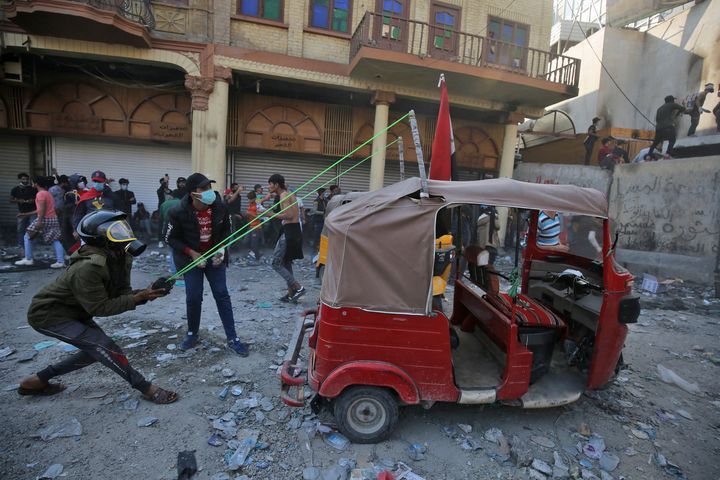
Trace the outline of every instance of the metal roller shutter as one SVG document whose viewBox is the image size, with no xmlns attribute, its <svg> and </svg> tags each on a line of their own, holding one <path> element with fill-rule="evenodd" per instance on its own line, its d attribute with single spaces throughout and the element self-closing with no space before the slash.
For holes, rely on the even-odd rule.
<svg viewBox="0 0 720 480">
<path fill-rule="evenodd" d="M 319 157 L 306 157 L 295 154 L 275 154 L 263 152 L 233 151 L 234 181 L 244 187 L 246 191 L 251 190 L 255 184 L 261 184 L 266 190 L 268 178 L 275 173 L 279 173 L 285 177 L 287 185 L 293 188 L 299 187 L 336 161 L 331 159 Z M 337 168 L 333 168 L 315 180 L 299 193 L 303 195 L 322 186 L 326 182 L 325 188 L 336 183 Z"/>
<path fill-rule="evenodd" d="M 341 170 L 344 172 L 352 168 L 351 170 L 340 178 L 338 183 L 341 188 L 342 192 L 346 193 L 356 191 L 362 192 L 367 191 L 369 187 L 370 171 L 370 162 L 369 160 L 354 168 L 351 167 L 357 164 L 357 160 L 353 159 L 349 159 L 340 164 Z"/>
<path fill-rule="evenodd" d="M 386 161 L 385 167 L 384 180 L 384 187 L 401 181 L 400 168 L 399 162 L 395 161 Z M 411 164 L 405 163 L 405 178 L 409 178 L 418 175 L 417 171 L 416 164 Z"/>
<path fill-rule="evenodd" d="M 482 171 L 466 170 L 462 170 L 462 169 L 458 171 L 458 180 L 463 181 L 470 181 L 482 179 Z"/>
<path fill-rule="evenodd" d="M 369 187 L 370 173 L 370 159 L 361 165 L 352 169 L 351 171 L 340 178 L 339 184 L 344 192 L 361 191 L 367 191 Z M 384 187 L 401 181 L 399 162 L 387 160 L 385 165 L 384 182 Z M 417 175 L 417 168 L 416 164 L 405 164 L 406 169 L 405 176 L 406 179 Z M 348 160 L 341 165 L 343 171 L 350 168 L 358 162 Z"/>
<path fill-rule="evenodd" d="M 24 172 L 30 174 L 30 154 L 28 137 L 17 135 L 0 135 L 0 165 L 2 165 L 0 172 L 0 189 L 1 195 L 4 201 L 0 201 L 0 222 L 4 225 L 15 225 L 18 209 L 17 205 L 7 202 L 11 191 L 18 183 L 17 174 Z"/>
<path fill-rule="evenodd" d="M 192 173 L 190 146 L 144 145 L 122 143 L 98 142 L 60 137 L 54 137 L 53 162 L 59 173 L 69 175 L 79 173 L 88 177 L 95 170 L 102 170 L 108 177 L 115 180 L 114 189 L 120 188 L 117 182 L 120 178 L 127 178 L 130 183 L 129 189 L 134 192 L 138 203 L 143 202 L 150 213 L 157 209 L 157 196 L 156 191 L 159 186 L 159 180 L 166 172 L 170 177 L 170 187 L 174 189 L 176 179 L 180 176 L 187 177 Z"/>
</svg>

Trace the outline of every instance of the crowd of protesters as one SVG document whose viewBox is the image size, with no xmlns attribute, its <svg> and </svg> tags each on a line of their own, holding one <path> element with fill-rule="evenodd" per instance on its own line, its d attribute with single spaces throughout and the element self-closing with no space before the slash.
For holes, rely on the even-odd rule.
<svg viewBox="0 0 720 480">
<path fill-rule="evenodd" d="M 34 265 L 33 246 L 40 242 L 52 245 L 56 257 L 50 268 L 64 268 L 65 258 L 80 246 L 76 230 L 78 223 L 86 214 L 96 210 L 117 210 L 123 212 L 136 233 L 148 242 L 157 242 L 160 249 L 164 247 L 170 211 L 188 194 L 186 177 L 177 178 L 174 189 L 170 189 L 170 179 L 167 174 L 160 179 L 157 191 L 157 210 L 147 209 L 148 199 L 139 199 L 131 188 L 131 180 L 121 177 L 117 182 L 99 170 L 92 172 L 89 179 L 82 174 L 61 175 L 54 168 L 51 176 L 31 176 L 26 173 L 17 174 L 18 184 L 10 191 L 10 202 L 17 205 L 17 246 L 22 258 L 15 263 L 19 266 L 30 267 Z M 272 210 L 282 194 L 275 191 L 266 192 L 262 184 L 255 184 L 251 190 L 233 182 L 220 196 L 229 213 L 231 233 L 244 228 L 248 223 L 251 231 L 234 249 L 247 248 L 246 261 L 259 262 L 262 258 L 264 248 L 273 249 L 281 233 L 282 221 L 279 217 L 261 223 L 262 217 Z M 318 250 L 326 206 L 330 198 L 341 193 L 340 186 L 334 185 L 328 189 L 320 188 L 313 195 L 312 201 L 298 199 L 298 221 L 302 239 L 313 249 Z M 253 230 L 262 223 L 262 227 Z"/>
<path fill-rule="evenodd" d="M 597 162 L 600 167 L 611 170 L 618 164 L 627 163 L 641 163 L 673 158 L 679 121 L 682 115 L 688 115 L 690 119 L 690 126 L 687 133 L 687 137 L 694 137 L 702 113 L 710 113 L 714 116 L 718 132 L 720 132 L 720 100 L 711 111 L 704 106 L 709 95 L 715 92 L 714 83 L 707 83 L 702 91 L 687 96 L 680 104 L 674 95 L 667 95 L 664 99 L 664 103 L 657 109 L 655 117 L 655 133 L 654 138 L 650 146 L 639 151 L 631 161 L 626 150 L 626 142 L 609 136 L 600 138 L 598 130 L 603 118 L 594 117 L 591 124 L 588 128 L 583 144 L 585 151 L 584 164 L 589 166 L 597 140 L 601 140 L 597 156 Z M 662 148 L 667 141 L 667 148 L 663 154 Z"/>
</svg>

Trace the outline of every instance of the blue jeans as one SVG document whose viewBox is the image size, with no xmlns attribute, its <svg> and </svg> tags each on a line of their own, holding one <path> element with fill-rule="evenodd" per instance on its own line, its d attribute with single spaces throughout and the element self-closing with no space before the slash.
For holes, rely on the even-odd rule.
<svg viewBox="0 0 720 480">
<path fill-rule="evenodd" d="M 65 261 L 64 257 L 65 253 L 63 246 L 59 240 L 55 240 L 52 244 L 55 252 L 56 259 L 56 263 L 64 263 Z M 24 240 L 25 258 L 28 260 L 33 260 L 33 240 L 31 240 L 29 236 L 26 232 L 24 236 Z"/>
<path fill-rule="evenodd" d="M 24 237 L 27 229 L 36 217 L 36 215 L 28 215 L 26 216 L 22 216 L 16 217 L 16 224 L 18 245 L 21 249 L 24 245 Z"/>
<path fill-rule="evenodd" d="M 188 325 L 188 331 L 195 335 L 198 335 L 202 307 L 204 283 L 204 277 L 208 280 L 228 341 L 237 338 L 231 301 L 226 282 L 226 268 L 225 264 L 215 267 L 208 263 L 204 269 L 196 267 L 184 274 Z"/>
<path fill-rule="evenodd" d="M 252 231 L 248 236 L 249 238 L 249 248 L 254 254 L 256 260 L 260 260 L 262 254 L 260 250 L 261 234 L 260 229 Z"/>
</svg>

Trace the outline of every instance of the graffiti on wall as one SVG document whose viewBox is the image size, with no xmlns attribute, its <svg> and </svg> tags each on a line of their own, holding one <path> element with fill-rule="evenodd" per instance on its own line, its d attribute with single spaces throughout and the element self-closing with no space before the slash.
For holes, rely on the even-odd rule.
<svg viewBox="0 0 720 480">
<path fill-rule="evenodd" d="M 619 235 L 619 246 L 624 249 L 698 256 L 717 256 L 720 231 L 720 171 L 710 172 L 700 170 L 693 172 L 676 172 L 672 175 L 654 175 L 650 172 L 643 172 L 636 175 L 616 175 L 611 198 L 613 216 L 617 219 L 616 228 Z"/>
</svg>

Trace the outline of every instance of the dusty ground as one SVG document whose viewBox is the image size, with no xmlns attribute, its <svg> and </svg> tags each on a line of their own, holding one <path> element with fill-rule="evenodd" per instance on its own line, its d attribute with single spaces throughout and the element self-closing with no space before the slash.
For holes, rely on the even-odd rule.
<svg viewBox="0 0 720 480">
<path fill-rule="evenodd" d="M 315 466 L 329 478 L 343 478 L 328 471 L 344 457 L 362 466 L 405 463 L 425 479 L 527 478 L 531 471 L 516 465 L 497 444 L 485 439 L 486 430 L 498 427 L 508 441 L 515 435 L 513 450 L 552 464 L 555 451 L 577 476 L 611 478 L 597 464 L 575 450 L 588 443 L 588 432 L 604 438 L 607 459 L 617 455 L 620 463 L 610 475 L 617 479 L 720 479 L 720 396 L 719 363 L 720 304 L 709 298 L 710 290 L 688 287 L 672 288 L 667 294 L 644 298 L 645 308 L 637 325 L 632 326 L 624 356 L 629 366 L 607 390 L 585 394 L 575 405 L 537 412 L 506 407 L 474 407 L 440 404 L 427 411 L 416 407 L 403 409 L 399 425 L 390 440 L 374 446 L 353 445 L 340 453 L 324 443 L 320 434 L 310 440 L 310 453 L 301 421 L 316 420 L 308 409 L 289 409 L 279 401 L 276 368 L 285 350 L 298 312 L 316 302 L 319 286 L 309 265 L 303 268 L 304 284 L 311 287 L 302 305 L 289 307 L 276 301 L 282 289 L 281 281 L 267 265 L 254 266 L 234 265 L 229 274 L 237 325 L 242 338 L 252 344 L 250 358 L 244 359 L 223 348 L 222 330 L 209 291 L 206 295 L 201 332 L 203 347 L 187 354 L 171 349 L 184 335 L 184 290 L 178 286 L 169 297 L 99 323 L 125 347 L 132 363 L 159 384 L 179 391 L 182 400 L 171 406 L 156 406 L 142 400 L 120 378 L 98 365 L 62 378 L 71 388 L 54 398 L 23 398 L 13 390 L 19 379 L 68 354 L 58 345 L 43 349 L 29 362 L 17 362 L 21 355 L 46 338 L 26 327 L 24 315 L 33 294 L 58 273 L 42 270 L 20 273 L 0 273 L 0 352 L 7 346 L 17 351 L 0 360 L 0 411 L 3 421 L 0 442 L 0 479 L 37 479 L 51 464 L 63 464 L 64 478 L 85 479 L 177 478 L 176 465 L 178 451 L 194 450 L 200 471 L 195 478 L 301 479 L 306 468 Z M 215 419 L 228 413 L 237 400 L 257 398 L 259 407 L 235 409 L 226 419 L 235 418 L 241 439 L 245 430 L 258 430 L 260 445 L 251 453 L 251 461 L 239 471 L 227 473 L 224 458 L 229 446 L 226 439 L 218 446 L 208 445 Z M 35 436 L 39 430 L 74 417 L 82 424 L 82 435 L 45 441 Z M 139 262 L 133 284 L 143 287 L 162 272 L 163 258 L 146 254 Z M 696 396 L 657 379 L 658 363 L 700 387 Z M 411 442 L 428 445 L 424 460 L 412 461 L 406 451 Z M 242 386 L 242 394 L 221 400 L 217 394 L 226 386 Z M 151 427 L 138 427 L 137 421 L 149 416 L 158 419 Z M 477 451 L 461 448 L 466 436 L 474 438 Z M 657 466 L 658 452 L 678 468 Z M 222 376 L 224 367 L 233 370 L 231 378 Z M 457 424 L 470 425 L 470 434 L 463 432 Z M 656 439 L 636 438 L 643 431 Z"/>
</svg>

